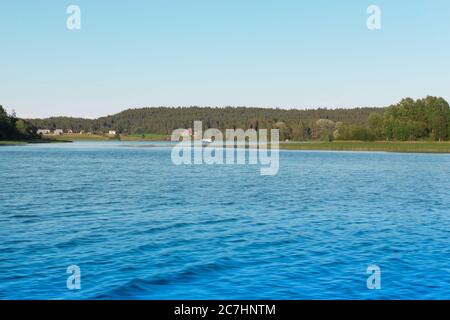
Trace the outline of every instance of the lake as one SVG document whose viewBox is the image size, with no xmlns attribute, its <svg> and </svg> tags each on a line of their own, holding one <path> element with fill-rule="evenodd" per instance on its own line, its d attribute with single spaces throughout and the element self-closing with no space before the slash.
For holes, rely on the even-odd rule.
<svg viewBox="0 0 450 320">
<path fill-rule="evenodd" d="M 279 173 L 275 176 L 261 176 L 256 165 L 173 165 L 170 158 L 171 148 L 163 143 L 141 142 L 78 142 L 69 144 L 46 144 L 0 147 L 0 299 L 359 299 L 450 299 L 450 155 L 346 152 L 281 151 Z M 369 290 L 366 283 L 369 276 L 366 271 L 370 264 L 381 268 L 381 290 Z M 69 290 L 66 285 L 69 265 L 79 266 L 81 273 L 81 290 Z"/>
</svg>

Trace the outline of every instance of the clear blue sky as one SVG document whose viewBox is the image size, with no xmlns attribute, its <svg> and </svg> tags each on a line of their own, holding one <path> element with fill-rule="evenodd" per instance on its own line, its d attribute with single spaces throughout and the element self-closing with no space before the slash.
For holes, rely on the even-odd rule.
<svg viewBox="0 0 450 320">
<path fill-rule="evenodd" d="M 10 111 L 14 108 L 20 117 L 41 117 L 60 115 L 95 117 L 115 113 L 129 107 L 194 105 L 207 106 L 252 106 L 294 108 L 380 106 L 391 104 L 406 96 L 417 98 L 427 95 L 438 95 L 450 100 L 450 0 L 350 0 L 346 1 L 314 0 L 189 0 L 103 1 L 99 0 L 49 1 L 18 1 L 1 1 L 0 8 L 0 102 Z M 382 31 L 369 31 L 366 26 L 366 10 L 369 4 L 380 5 L 382 12 Z M 66 7 L 75 3 L 81 7 L 81 30 L 69 31 L 66 27 Z"/>
</svg>

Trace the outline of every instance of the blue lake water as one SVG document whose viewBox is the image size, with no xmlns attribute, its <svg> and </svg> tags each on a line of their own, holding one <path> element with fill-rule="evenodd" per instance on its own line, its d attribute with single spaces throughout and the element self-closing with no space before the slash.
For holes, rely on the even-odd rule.
<svg viewBox="0 0 450 320">
<path fill-rule="evenodd" d="M 171 163 L 170 149 L 157 143 L 107 142 L 80 142 L 71 144 L 52 144 L 0 147 L 0 299 L 349 299 L 450 299 L 450 155 L 287 151 L 280 152 L 280 170 L 277 176 L 260 176 L 259 167 L 252 165 L 208 165 L 176 166 Z M 381 290 L 368 290 L 366 269 L 371 263 L 381 267 Z M 81 289 L 72 291 L 66 287 L 68 265 L 78 265 L 81 270 Z"/>
</svg>

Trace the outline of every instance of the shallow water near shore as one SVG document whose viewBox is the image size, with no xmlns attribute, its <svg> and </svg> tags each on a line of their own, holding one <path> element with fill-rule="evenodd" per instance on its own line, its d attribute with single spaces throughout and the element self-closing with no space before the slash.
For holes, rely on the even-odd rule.
<svg viewBox="0 0 450 320">
<path fill-rule="evenodd" d="M 350 152 L 280 151 L 280 168 L 277 176 L 260 176 L 259 167 L 254 165 L 174 165 L 171 161 L 171 149 L 167 143 L 106 141 L 16 146 L 3 146 L 0 150 L 0 299 L 450 299 L 450 155 Z M 368 290 L 366 268 L 373 263 L 381 268 L 381 290 Z M 77 264 L 81 270 L 81 290 L 67 290 L 67 268 Z"/>
</svg>

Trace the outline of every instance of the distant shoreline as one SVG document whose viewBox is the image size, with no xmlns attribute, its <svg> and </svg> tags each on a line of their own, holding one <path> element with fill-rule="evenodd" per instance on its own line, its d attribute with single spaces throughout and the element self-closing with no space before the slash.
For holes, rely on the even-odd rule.
<svg viewBox="0 0 450 320">
<path fill-rule="evenodd" d="M 32 144 L 36 144 L 55 143 L 70 143 L 74 141 L 67 140 L 63 140 L 43 139 L 37 139 L 35 140 L 0 140 L 0 146 L 18 146 Z"/>
<path fill-rule="evenodd" d="M 304 150 L 319 151 L 323 150 L 334 151 L 359 151 L 388 152 L 411 153 L 423 153 L 450 154 L 450 142 L 434 142 L 422 141 L 400 142 L 376 141 L 378 142 L 352 141 L 334 141 L 332 142 L 288 142 L 280 143 L 280 149 L 285 150 Z"/>
<path fill-rule="evenodd" d="M 374 142 L 356 141 L 342 141 L 324 142 L 312 141 L 303 142 L 294 141 L 290 142 L 280 142 L 279 146 L 280 150 L 294 150 L 317 151 L 337 151 L 388 152 L 411 153 L 423 153 L 450 154 L 450 142 L 417 141 L 403 142 L 398 142 L 378 141 Z M 65 135 L 52 138 L 46 138 L 41 140 L 19 141 L 0 141 L 0 146 L 7 146 L 22 145 L 38 143 L 60 143 L 78 141 L 138 141 L 168 142 L 166 138 L 158 140 L 156 136 L 146 139 L 139 139 L 137 136 L 129 137 L 122 136 L 120 140 L 106 137 L 102 137 L 96 136 L 89 139 L 84 139 L 80 137 L 70 140 L 70 136 Z"/>
<path fill-rule="evenodd" d="M 145 134 L 141 135 L 137 134 L 127 135 L 116 135 L 98 134 L 74 133 L 72 134 L 54 135 L 50 134 L 48 135 L 44 135 L 45 139 L 57 141 L 63 140 L 64 141 L 170 141 L 170 135 L 158 134 Z"/>
</svg>

